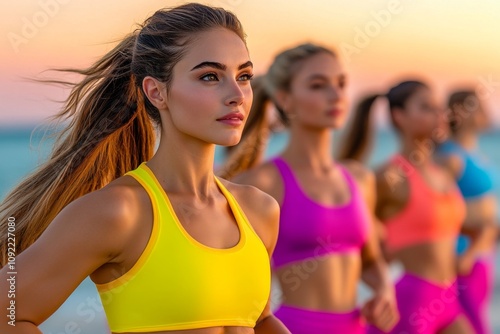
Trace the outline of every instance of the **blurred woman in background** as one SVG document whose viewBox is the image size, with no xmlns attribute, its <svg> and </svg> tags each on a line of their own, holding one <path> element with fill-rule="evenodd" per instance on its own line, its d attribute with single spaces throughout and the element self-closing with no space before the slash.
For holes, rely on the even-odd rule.
<svg viewBox="0 0 500 334">
<path fill-rule="evenodd" d="M 284 51 L 275 58 L 266 75 L 254 81 L 254 100 L 248 124 L 245 128 L 242 141 L 230 157 L 223 175 L 235 177 L 236 182 L 253 185 L 273 196 L 281 205 L 279 236 L 273 259 L 274 271 L 282 290 L 282 303 L 275 314 L 294 334 L 341 333 L 361 334 L 366 332 L 363 316 L 371 323 L 383 330 L 389 330 L 398 321 L 393 286 L 380 250 L 373 223 L 373 209 L 375 202 L 374 175 L 354 160 L 342 163 L 333 159 L 332 130 L 342 127 L 347 116 L 346 93 L 347 76 L 336 54 L 327 48 L 311 44 L 304 44 Z M 278 157 L 259 165 L 265 147 L 268 128 L 266 106 L 270 101 L 275 105 L 284 124 L 288 126 L 290 135 L 288 145 Z M 360 311 L 357 307 L 357 287 L 362 278 L 373 290 L 374 295 Z"/>
<path fill-rule="evenodd" d="M 377 99 L 383 97 L 388 101 L 391 119 L 398 132 L 400 140 L 400 150 L 376 172 L 377 196 L 376 215 L 384 223 L 384 232 L 381 237 L 388 257 L 399 261 L 403 264 L 405 272 L 396 285 L 397 302 L 400 314 L 400 321 L 390 333 L 398 334 L 402 333 L 447 334 L 472 333 L 472 329 L 464 314 L 458 299 L 459 293 L 456 282 L 456 258 L 454 250 L 456 238 L 464 221 L 466 213 L 465 203 L 451 176 L 446 170 L 433 162 L 432 155 L 435 149 L 434 140 L 441 140 L 445 136 L 443 110 L 439 108 L 432 91 L 426 84 L 418 81 L 405 81 L 391 88 L 387 94 L 375 94 L 364 99 L 359 103 L 351 128 L 347 133 L 345 145 L 341 153 L 342 157 L 363 160 L 367 153 L 367 142 L 371 141 L 369 134 L 372 106 Z M 371 327 L 368 333 L 380 333 L 378 329 Z"/>
<path fill-rule="evenodd" d="M 490 322 L 488 316 L 488 309 L 494 283 L 494 248 L 497 235 L 496 216 L 496 199 L 493 193 L 493 174 L 486 161 L 478 152 L 478 135 L 490 125 L 487 114 L 480 100 L 473 90 L 465 90 L 452 93 L 448 101 L 451 138 L 438 147 L 437 156 L 439 160 L 454 176 L 467 204 L 467 215 L 462 233 L 458 238 L 457 251 L 459 256 L 458 277 L 458 283 L 462 287 L 459 297 L 465 311 L 478 334 L 486 334 L 491 333 Z M 471 237 L 478 241 L 470 245 Z"/>
</svg>

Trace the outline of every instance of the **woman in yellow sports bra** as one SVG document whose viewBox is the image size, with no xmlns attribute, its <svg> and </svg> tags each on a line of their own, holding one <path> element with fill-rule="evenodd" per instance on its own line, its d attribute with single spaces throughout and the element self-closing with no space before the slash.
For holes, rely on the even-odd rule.
<svg viewBox="0 0 500 334">
<path fill-rule="evenodd" d="M 75 71 L 83 76 L 83 81 L 74 85 L 59 118 L 72 117 L 71 122 L 57 143 L 48 161 L 13 190 L 0 206 L 1 231 L 6 235 L 13 216 L 16 222 L 15 258 L 16 284 L 15 299 L 9 296 L 12 259 L 7 256 L 12 250 L 6 239 L 1 239 L 0 307 L 4 312 L 15 302 L 15 318 L 13 323 L 2 314 L 0 322 L 0 333 L 41 333 L 37 326 L 50 316 L 88 275 L 96 284 L 112 333 L 248 334 L 291 333 L 270 313 L 270 257 L 277 239 L 279 207 L 271 197 L 253 187 L 237 185 L 216 177 L 213 170 L 215 145 L 234 145 L 238 143 L 251 106 L 252 92 L 249 81 L 253 74 L 241 24 L 233 14 L 222 9 L 196 4 L 187 4 L 167 10 L 160 10 L 90 68 Z M 159 145 L 154 154 L 155 124 L 160 134 Z"/>
</svg>

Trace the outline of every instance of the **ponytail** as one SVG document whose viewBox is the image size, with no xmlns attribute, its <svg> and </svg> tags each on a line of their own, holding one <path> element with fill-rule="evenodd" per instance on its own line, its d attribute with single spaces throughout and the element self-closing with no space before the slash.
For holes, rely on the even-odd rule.
<svg viewBox="0 0 500 334">
<path fill-rule="evenodd" d="M 9 217 L 14 217 L 16 224 L 16 250 L 18 254 L 34 243 L 55 217 L 66 205 L 78 198 L 102 187 L 152 157 L 155 141 L 154 128 L 145 106 L 143 94 L 136 84 L 131 69 L 133 50 L 137 37 L 135 33 L 127 37 L 100 60 L 87 69 L 58 69 L 57 71 L 75 73 L 83 76 L 83 80 L 76 84 L 64 81 L 44 81 L 72 87 L 71 92 L 61 112 L 51 119 L 55 121 L 71 118 L 69 125 L 58 136 L 48 160 L 9 193 L 0 205 L 0 232 L 2 236 L 0 240 L 1 266 L 6 265 L 7 243 L 7 223 Z"/>
<path fill-rule="evenodd" d="M 373 94 L 360 101 L 355 110 L 353 119 L 349 127 L 345 132 L 343 141 L 344 145 L 341 150 L 339 155 L 339 159 L 353 159 L 362 162 L 366 159 L 368 148 L 368 143 L 372 141 L 373 133 L 372 106 L 379 96 L 383 96 L 379 94 Z"/>
<path fill-rule="evenodd" d="M 269 125 L 267 121 L 266 106 L 270 101 L 270 97 L 265 88 L 264 83 L 265 77 L 261 76 L 252 80 L 253 100 L 252 107 L 247 121 L 243 130 L 241 139 L 238 145 L 232 147 L 228 150 L 229 154 L 228 158 L 219 173 L 221 177 L 229 179 L 241 172 L 255 167 L 262 160 L 265 150 L 269 134 Z"/>
<path fill-rule="evenodd" d="M 18 254 L 34 243 L 55 217 L 67 204 L 84 195 L 100 188 L 129 171 L 138 167 L 141 162 L 149 160 L 153 155 L 155 140 L 155 125 L 161 126 L 160 112 L 145 96 L 142 87 L 143 78 L 150 76 L 164 83 L 169 89 L 173 76 L 173 68 L 181 60 L 194 36 L 199 33 L 214 28 L 225 28 L 237 34 L 245 43 L 245 34 L 237 17 L 226 10 L 195 3 L 190 3 L 173 8 L 158 10 L 137 29 L 94 65 L 84 70 L 72 69 L 61 69 L 57 71 L 83 75 L 83 80 L 76 84 L 63 81 L 44 81 L 72 87 L 71 92 L 61 112 L 53 118 L 58 121 L 71 119 L 67 128 L 60 133 L 48 161 L 41 166 L 8 194 L 4 202 L 0 204 L 0 250 L 2 254 L 1 265 L 6 264 L 8 220 L 16 219 L 16 250 Z"/>
<path fill-rule="evenodd" d="M 428 87 L 424 82 L 415 80 L 407 80 L 399 83 L 391 88 L 386 95 L 378 94 L 374 94 L 367 97 L 360 102 L 357 106 L 351 127 L 347 131 L 344 139 L 345 144 L 340 153 L 339 159 L 353 159 L 362 162 L 367 158 L 368 145 L 373 141 L 373 125 L 372 106 L 377 98 L 383 96 L 388 100 L 390 116 L 392 123 L 397 130 L 401 130 L 395 120 L 394 115 L 394 111 L 398 108 L 404 110 L 408 99 L 418 90 L 423 88 L 428 89 Z"/>
</svg>

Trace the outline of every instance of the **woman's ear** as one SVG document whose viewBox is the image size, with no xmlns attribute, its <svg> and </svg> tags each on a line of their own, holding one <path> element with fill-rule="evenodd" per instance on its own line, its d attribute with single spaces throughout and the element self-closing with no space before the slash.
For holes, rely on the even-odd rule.
<svg viewBox="0 0 500 334">
<path fill-rule="evenodd" d="M 155 78 L 150 76 L 146 76 L 142 82 L 142 87 L 145 94 L 148 99 L 157 109 L 162 110 L 167 108 L 167 96 L 166 85 Z"/>
<path fill-rule="evenodd" d="M 404 128 L 405 120 L 405 114 L 403 109 L 399 107 L 394 107 L 392 110 L 392 116 L 395 124 L 397 128 Z"/>
<path fill-rule="evenodd" d="M 288 114 L 290 108 L 289 107 L 290 101 L 289 103 L 290 98 L 290 94 L 289 93 L 285 91 L 280 89 L 275 92 L 274 96 L 276 105 L 287 114 Z"/>
</svg>

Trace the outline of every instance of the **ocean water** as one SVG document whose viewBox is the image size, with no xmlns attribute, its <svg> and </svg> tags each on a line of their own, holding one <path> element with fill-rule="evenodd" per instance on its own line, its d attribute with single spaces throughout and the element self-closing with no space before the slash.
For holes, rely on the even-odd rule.
<svg viewBox="0 0 500 334">
<path fill-rule="evenodd" d="M 50 149 L 52 143 L 50 140 L 40 143 L 41 132 L 37 131 L 33 137 L 31 128 L 0 128 L 0 200 L 4 198 L 7 192 L 28 174 L 34 170 L 39 163 L 43 161 Z M 95 287 L 90 280 L 86 278 L 67 300 L 41 327 L 44 334 L 103 334 L 108 333 L 105 316 Z M 393 132 L 380 130 L 373 145 L 373 153 L 370 159 L 370 166 L 375 166 L 384 161 L 397 150 L 397 141 Z M 480 140 L 480 146 L 481 150 L 495 168 L 498 175 L 500 175 L 500 131 L 496 130 L 483 135 Z M 500 312 L 500 252 L 497 252 L 495 289 L 492 306 L 490 310 L 494 333 L 500 334 L 500 320 L 498 316 Z M 279 133 L 272 137 L 266 156 L 271 156 L 280 152 L 286 144 L 287 134 Z M 216 153 L 217 163 L 223 160 L 223 149 L 218 149 Z M 367 290 L 360 286 L 360 299 L 365 299 L 367 295 Z M 497 187 L 497 198 L 500 199 L 500 187 Z M 399 268 L 393 267 L 393 272 L 396 276 Z"/>
</svg>

